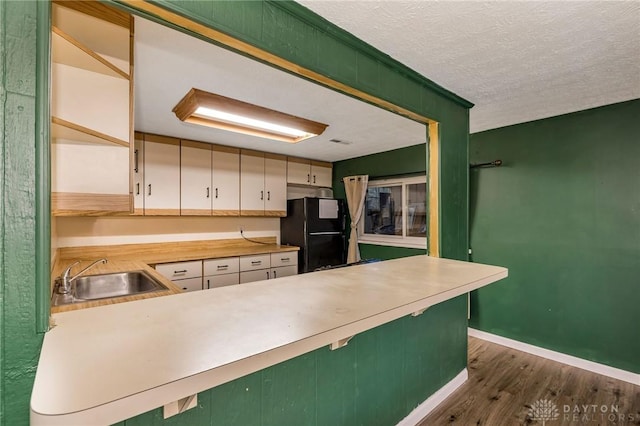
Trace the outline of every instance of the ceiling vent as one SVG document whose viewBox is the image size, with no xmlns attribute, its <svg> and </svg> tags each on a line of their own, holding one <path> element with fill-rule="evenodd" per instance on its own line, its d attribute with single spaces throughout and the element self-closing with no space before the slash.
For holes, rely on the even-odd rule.
<svg viewBox="0 0 640 426">
<path fill-rule="evenodd" d="M 330 139 L 330 142 L 338 144 L 347 145 L 351 145 L 352 143 L 353 142 L 347 141 L 346 141 L 338 139 Z"/>
</svg>

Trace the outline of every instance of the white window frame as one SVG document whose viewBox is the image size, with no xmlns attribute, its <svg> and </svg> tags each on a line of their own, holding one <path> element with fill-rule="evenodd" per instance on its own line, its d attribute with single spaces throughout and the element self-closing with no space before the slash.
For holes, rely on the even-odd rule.
<svg viewBox="0 0 640 426">
<path fill-rule="evenodd" d="M 368 234 L 364 233 L 365 209 L 364 207 L 362 213 L 358 226 L 358 243 L 410 248 L 427 249 L 427 237 L 414 237 L 406 236 L 406 230 L 408 208 L 407 201 L 407 185 L 422 183 L 426 184 L 427 180 L 426 175 L 422 176 L 387 179 L 372 180 L 368 182 L 368 188 L 376 187 L 401 186 L 402 190 L 402 236 L 378 234 Z"/>
</svg>

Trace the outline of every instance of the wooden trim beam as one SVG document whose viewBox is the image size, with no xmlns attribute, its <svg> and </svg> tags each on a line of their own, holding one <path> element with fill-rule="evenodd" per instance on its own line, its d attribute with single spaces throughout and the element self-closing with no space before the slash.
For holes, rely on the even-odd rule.
<svg viewBox="0 0 640 426">
<path fill-rule="evenodd" d="M 52 216 L 100 216 L 118 214 L 115 212 L 130 212 L 131 207 L 130 200 L 130 194 L 104 194 L 82 193 L 68 193 L 54 192 L 51 194 Z"/>
<path fill-rule="evenodd" d="M 438 123 L 430 123 L 428 127 L 428 172 L 429 213 L 429 220 L 428 251 L 429 255 L 436 257 L 440 257 L 440 239 L 439 224 L 440 212 L 439 201 L 440 187 L 439 178 L 440 174 L 439 143 L 439 127 Z"/>
</svg>

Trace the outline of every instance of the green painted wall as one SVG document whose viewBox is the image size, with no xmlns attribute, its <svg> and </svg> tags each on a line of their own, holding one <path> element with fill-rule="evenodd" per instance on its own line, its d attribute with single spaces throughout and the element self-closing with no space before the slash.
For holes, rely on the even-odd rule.
<svg viewBox="0 0 640 426">
<path fill-rule="evenodd" d="M 472 174 L 471 239 L 473 261 L 509 267 L 509 278 L 472 293 L 470 326 L 492 333 L 640 374 L 640 163 L 640 99 L 580 112 L 479 133 L 471 135 L 472 162 L 484 162 L 502 158 L 504 165 L 498 168 L 474 170 Z"/>
<path fill-rule="evenodd" d="M 319 350 L 202 394 L 199 409 L 165 422 L 169 424 L 228 424 L 238 415 L 237 424 L 245 424 L 243 415 L 259 420 L 261 424 L 282 424 L 299 419 L 305 421 L 315 416 L 317 423 L 356 424 L 393 424 L 466 366 L 465 298 L 458 298 L 433 308 L 417 319 L 404 318 L 357 337 L 348 347 L 336 352 Z M 42 1 L 1 1 L 0 6 L 0 58 L 2 69 L 0 84 L 0 127 L 2 158 L 0 173 L 0 236 L 1 264 L 0 273 L 0 426 L 28 424 L 29 398 L 42 340 L 41 330 L 47 318 L 46 298 L 38 296 L 47 292 L 48 245 L 46 217 L 48 213 L 48 170 L 40 162 L 47 163 L 47 149 L 38 142 L 46 136 L 48 119 L 36 119 L 45 115 L 48 103 L 46 83 L 46 70 L 48 35 L 49 3 Z M 209 1 L 161 2 L 163 5 L 311 69 L 436 120 L 441 124 L 442 215 L 442 253 L 447 257 L 466 259 L 467 235 L 467 181 L 468 103 L 320 18 L 293 2 L 250 1 Z M 126 422 L 133 425 L 163 423 L 158 409 Z M 390 382 L 394 394 L 383 393 Z M 372 401 L 383 401 L 381 406 L 368 405 Z M 253 389 L 260 388 L 259 396 L 247 389 Z M 341 383 L 337 392 L 333 382 Z"/>
<path fill-rule="evenodd" d="M 27 424 L 30 393 L 43 336 L 37 332 L 36 296 L 37 282 L 35 265 L 37 261 L 44 261 L 43 267 L 48 267 L 48 261 L 36 257 L 37 183 L 35 170 L 37 135 L 37 102 L 36 95 L 42 88 L 37 86 L 37 24 L 48 5 L 33 1 L 2 1 L 0 7 L 0 147 L 2 161 L 0 161 L 0 236 L 0 357 L 0 426 Z"/>
<path fill-rule="evenodd" d="M 366 174 L 372 179 L 403 175 L 426 174 L 428 158 L 426 143 L 389 151 L 336 162 L 333 165 L 333 181 L 334 197 L 340 199 L 346 199 L 344 184 L 342 179 L 347 176 Z M 361 259 L 391 259 L 421 254 L 426 254 L 427 250 L 409 248 L 385 246 L 366 244 L 359 244 Z M 427 130 L 425 125 L 425 140 Z M 350 219 L 347 228 L 349 229 Z M 349 232 L 346 237 L 349 238 Z"/>
</svg>

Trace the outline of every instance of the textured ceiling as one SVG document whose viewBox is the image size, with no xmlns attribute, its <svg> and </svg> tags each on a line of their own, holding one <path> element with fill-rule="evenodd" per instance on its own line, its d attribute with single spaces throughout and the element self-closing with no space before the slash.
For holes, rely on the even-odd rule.
<svg viewBox="0 0 640 426">
<path fill-rule="evenodd" d="M 475 132 L 562 114 L 640 97 L 640 2 L 590 1 L 349 1 L 324 1 L 302 0 L 301 4 L 444 87 L 474 103 L 470 116 L 470 130 Z"/>
<path fill-rule="evenodd" d="M 426 126 L 323 87 L 203 41 L 141 18 L 135 20 L 135 129 L 140 131 L 320 160 L 335 161 L 422 143 L 426 141 Z M 320 136 L 293 144 L 244 135 L 181 122 L 172 112 L 172 107 L 193 87 L 328 124 L 327 130 Z M 330 142 L 334 138 L 352 143 L 345 145 Z"/>
</svg>

